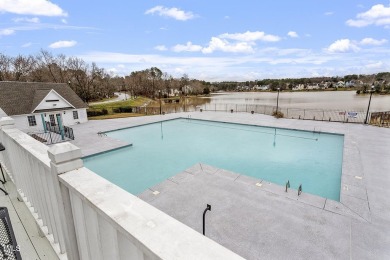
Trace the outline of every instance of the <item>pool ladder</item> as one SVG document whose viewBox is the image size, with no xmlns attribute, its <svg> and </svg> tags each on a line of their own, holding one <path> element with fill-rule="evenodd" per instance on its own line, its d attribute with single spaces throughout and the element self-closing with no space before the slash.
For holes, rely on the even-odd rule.
<svg viewBox="0 0 390 260">
<path fill-rule="evenodd" d="M 289 180 L 288 180 L 285 186 L 285 192 L 288 192 L 288 188 L 290 188 L 290 184 Z M 298 196 L 300 196 L 302 192 L 302 184 L 300 184 L 298 188 Z"/>
<path fill-rule="evenodd" d="M 97 133 L 99 137 L 107 136 L 107 134 L 103 132 L 98 131 L 100 132 Z"/>
</svg>

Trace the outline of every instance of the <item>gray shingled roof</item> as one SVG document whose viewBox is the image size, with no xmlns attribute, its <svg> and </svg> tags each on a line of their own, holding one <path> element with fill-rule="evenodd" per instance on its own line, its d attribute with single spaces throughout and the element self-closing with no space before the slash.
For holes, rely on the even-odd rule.
<svg viewBox="0 0 390 260">
<path fill-rule="evenodd" d="M 67 84 L 63 83 L 49 83 L 27 82 L 22 82 L 0 81 L 0 107 L 7 115 L 12 116 L 12 115 L 29 114 L 34 110 L 49 92 L 53 89 L 77 109 L 82 108 L 87 108 L 87 106 Z"/>
</svg>

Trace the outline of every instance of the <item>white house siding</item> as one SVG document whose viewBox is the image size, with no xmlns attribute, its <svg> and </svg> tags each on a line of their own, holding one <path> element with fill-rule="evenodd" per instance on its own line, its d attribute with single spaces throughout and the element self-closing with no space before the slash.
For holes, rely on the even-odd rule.
<svg viewBox="0 0 390 260">
<path fill-rule="evenodd" d="M 41 114 L 46 114 L 46 118 L 44 115 L 45 122 L 50 122 L 49 114 L 61 114 L 63 125 L 67 126 L 71 126 L 80 123 L 84 123 L 88 121 L 87 117 L 86 108 L 80 109 L 75 109 L 55 111 L 43 113 L 30 114 L 20 115 L 10 116 L 15 120 L 15 124 L 17 128 L 25 132 L 38 132 L 44 130 L 42 120 Z M 28 119 L 29 115 L 35 115 L 37 126 L 29 126 Z M 78 111 L 79 119 L 73 119 L 73 111 Z"/>
<path fill-rule="evenodd" d="M 62 108 L 66 108 L 73 107 L 70 103 L 66 101 L 63 97 L 53 90 L 51 90 L 47 95 L 41 102 L 34 111 L 37 110 L 57 109 L 59 110 Z M 58 100 L 59 101 L 54 101 L 54 100 Z"/>
<path fill-rule="evenodd" d="M 19 115 L 11 116 L 15 121 L 15 126 L 19 129 L 25 132 L 30 132 L 43 131 L 43 128 L 41 116 L 40 114 L 31 114 L 31 115 L 35 115 L 37 125 L 35 126 L 29 126 L 28 120 L 27 116 L 30 116 L 28 115 Z"/>
<path fill-rule="evenodd" d="M 7 115 L 0 107 L 0 119 L 2 117 L 6 117 Z"/>
<path fill-rule="evenodd" d="M 64 113 L 60 114 L 62 115 L 63 124 L 67 126 L 71 126 L 80 123 L 84 123 L 88 121 L 87 116 L 86 109 L 84 108 L 80 109 L 74 109 L 66 110 L 64 115 Z M 73 111 L 77 111 L 78 113 L 78 119 L 74 119 L 73 116 Z"/>
</svg>

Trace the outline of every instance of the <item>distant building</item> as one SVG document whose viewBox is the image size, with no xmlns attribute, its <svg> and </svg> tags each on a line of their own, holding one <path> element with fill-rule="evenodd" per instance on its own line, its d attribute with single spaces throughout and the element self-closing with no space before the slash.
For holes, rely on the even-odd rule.
<svg viewBox="0 0 390 260">
<path fill-rule="evenodd" d="M 304 90 L 305 89 L 305 85 L 303 84 L 298 84 L 294 86 L 293 86 L 292 90 L 295 91 Z"/>
<path fill-rule="evenodd" d="M 87 106 L 71 88 L 67 84 L 61 83 L 12 82 L 4 81 L 0 82 L 0 117 L 9 116 L 15 120 L 15 124 L 17 128 L 27 132 L 46 130 L 47 125 L 60 127 L 73 125 L 86 122 L 88 121 L 86 110 Z"/>
<path fill-rule="evenodd" d="M 308 84 L 306 88 L 309 90 L 318 90 L 320 88 L 319 85 L 320 84 L 314 83 L 310 83 L 312 84 Z"/>
<path fill-rule="evenodd" d="M 335 86 L 336 87 L 345 87 L 345 82 L 344 81 L 340 81 L 336 83 Z"/>
<path fill-rule="evenodd" d="M 353 80 L 349 81 L 345 83 L 345 87 L 351 88 L 355 87 L 359 87 L 363 86 L 363 82 L 360 80 Z"/>
</svg>

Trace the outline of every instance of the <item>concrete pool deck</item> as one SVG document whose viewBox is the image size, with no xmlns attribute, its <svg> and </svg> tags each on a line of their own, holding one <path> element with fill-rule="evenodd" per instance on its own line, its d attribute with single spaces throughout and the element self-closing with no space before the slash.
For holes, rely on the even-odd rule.
<svg viewBox="0 0 390 260">
<path fill-rule="evenodd" d="M 289 258 L 386 259 L 390 258 L 390 193 L 390 160 L 386 160 L 390 155 L 390 129 L 362 125 L 286 119 L 276 119 L 269 116 L 245 113 L 197 112 L 187 113 L 88 122 L 74 127 L 76 139 L 73 143 L 81 148 L 85 156 L 120 147 L 129 144 L 103 136 L 101 137 L 96 133 L 182 117 L 236 123 L 345 134 L 342 182 L 340 198 L 341 203 L 303 193 L 302 197 L 297 198 L 294 190 L 288 193 L 280 192 L 280 186 L 253 180 L 231 173 L 217 169 L 213 172 L 192 168 L 183 173 L 175 176 L 140 195 L 141 198 L 196 230 L 201 232 L 201 216 L 207 203 L 212 204 L 212 211 L 207 213 L 206 235 L 244 257 L 251 259 L 264 258 Z M 214 171 L 210 165 L 204 168 Z M 255 183 L 262 183 L 260 187 Z M 154 195 L 156 189 L 159 193 Z"/>
</svg>

